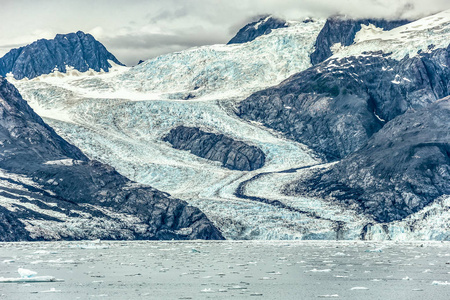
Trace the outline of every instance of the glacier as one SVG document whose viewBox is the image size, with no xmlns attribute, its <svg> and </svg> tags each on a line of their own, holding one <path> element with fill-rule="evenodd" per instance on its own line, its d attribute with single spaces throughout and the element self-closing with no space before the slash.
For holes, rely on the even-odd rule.
<svg viewBox="0 0 450 300">
<path fill-rule="evenodd" d="M 314 50 L 314 43 L 326 20 L 314 20 L 314 22 L 289 22 L 289 27 L 276 29 L 245 44 L 204 46 L 161 56 L 131 68 L 115 65 L 109 73 L 90 71 L 83 73 L 72 70 L 66 73 L 54 72 L 31 80 L 8 78 L 19 90 L 32 108 L 64 138 L 81 149 L 89 157 L 111 165 L 131 180 L 150 185 L 201 209 L 228 239 L 359 239 L 382 240 L 448 240 L 450 226 L 449 197 L 443 197 L 428 207 L 402 221 L 380 224 L 352 209 L 346 209 L 319 199 L 283 195 L 281 189 L 285 184 L 302 177 L 303 168 L 323 167 L 324 161 L 305 145 L 288 139 L 256 122 L 245 121 L 236 116 L 236 105 L 254 92 L 278 84 L 290 76 L 311 67 L 310 55 Z M 253 171 L 242 172 L 225 169 L 217 162 L 212 162 L 183 151 L 176 150 L 161 140 L 163 136 L 179 125 L 190 126 L 225 135 L 258 146 L 266 154 L 266 163 L 263 168 Z M 367 34 L 368 28 L 364 27 L 355 44 L 347 47 L 335 47 L 335 56 L 363 55 L 363 49 L 392 51 L 395 58 L 410 54 L 431 44 L 442 45 L 450 30 L 450 22 L 446 21 L 450 12 L 428 20 L 437 26 L 422 27 L 413 23 L 387 32 Z M 391 38 L 380 38 L 381 35 L 403 36 L 402 47 Z M 414 222 L 416 230 L 409 229 Z M 241 190 L 246 197 L 236 193 Z"/>
</svg>

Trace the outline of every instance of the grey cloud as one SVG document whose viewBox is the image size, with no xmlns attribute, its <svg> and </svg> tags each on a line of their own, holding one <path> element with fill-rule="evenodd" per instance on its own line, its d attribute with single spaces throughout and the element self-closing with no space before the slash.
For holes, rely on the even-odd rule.
<svg viewBox="0 0 450 300">
<path fill-rule="evenodd" d="M 158 14 L 155 16 L 148 14 L 147 17 L 150 23 L 156 23 L 160 21 L 169 20 L 180 19 L 178 18 L 184 17 L 188 15 L 188 10 L 184 7 L 180 8 L 179 8 L 174 11 L 169 10 L 167 9 L 163 10 Z"/>
<path fill-rule="evenodd" d="M 209 44 L 221 43 L 224 41 L 221 39 L 213 36 L 203 35 L 185 35 L 177 35 L 155 34 L 143 34 L 139 35 L 129 35 L 117 36 L 113 38 L 104 40 L 103 43 L 108 45 L 117 49 L 128 48 L 147 48 L 167 46 L 178 46 L 191 47 Z"/>
<path fill-rule="evenodd" d="M 87 32 L 96 28 L 97 37 L 120 60 L 127 64 L 134 64 L 138 60 L 194 46 L 218 43 L 225 43 L 244 25 L 253 20 L 256 15 L 271 14 L 292 20 L 308 17 L 326 17 L 336 14 L 343 14 L 353 17 L 404 18 L 417 18 L 450 8 L 450 0 L 278 0 L 157 0 L 79 0 L 75 1 L 69 0 L 2 0 L 2 8 L 0 15 L 0 50 L 20 41 L 34 42 L 30 39 L 36 36 L 35 32 L 64 33 L 80 30 Z"/>
<path fill-rule="evenodd" d="M 129 35 L 118 36 L 108 39 L 102 41 L 108 49 L 114 49 L 113 53 L 123 62 L 128 65 L 132 65 L 143 58 L 143 60 L 160 55 L 188 48 L 210 44 L 214 44 L 223 43 L 222 38 L 214 36 L 213 34 L 203 34 L 197 35 L 192 33 L 190 34 L 181 34 L 177 35 L 161 34 L 151 34 Z"/>
</svg>

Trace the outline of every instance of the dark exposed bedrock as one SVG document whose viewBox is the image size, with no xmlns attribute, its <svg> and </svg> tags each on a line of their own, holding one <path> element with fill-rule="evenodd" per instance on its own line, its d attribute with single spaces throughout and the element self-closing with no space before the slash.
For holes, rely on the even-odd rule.
<svg viewBox="0 0 450 300">
<path fill-rule="evenodd" d="M 315 50 L 311 55 L 311 61 L 313 65 L 317 64 L 324 61 L 328 58 L 332 56 L 331 48 L 334 44 L 339 43 L 343 46 L 348 46 L 353 44 L 357 32 L 361 30 L 362 26 L 372 24 L 385 30 L 390 30 L 411 22 L 410 20 L 395 20 L 373 19 L 346 19 L 342 17 L 334 17 L 328 19 L 318 36 L 315 45 Z"/>
<path fill-rule="evenodd" d="M 237 44 L 249 42 L 255 39 L 260 36 L 269 34 L 275 29 L 287 27 L 286 21 L 272 16 L 263 16 L 258 20 L 254 22 L 248 24 L 243 27 L 239 31 L 227 44 Z"/>
<path fill-rule="evenodd" d="M 264 166 L 265 160 L 265 155 L 262 150 L 254 146 L 249 145 L 241 141 L 236 141 L 221 134 L 210 133 L 203 131 L 198 128 L 179 126 L 171 130 L 162 140 L 169 142 L 175 149 L 185 150 L 189 151 L 193 154 L 203 158 L 222 163 L 223 167 L 233 170 L 250 171 L 258 169 Z"/>
</svg>

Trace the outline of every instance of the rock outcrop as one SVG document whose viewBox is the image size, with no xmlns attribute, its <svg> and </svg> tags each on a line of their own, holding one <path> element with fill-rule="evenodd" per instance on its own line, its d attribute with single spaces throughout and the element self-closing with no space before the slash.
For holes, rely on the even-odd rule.
<svg viewBox="0 0 450 300">
<path fill-rule="evenodd" d="M 255 146 L 251 146 L 241 141 L 236 141 L 221 134 L 217 134 L 205 132 L 197 128 L 179 126 L 171 130 L 163 139 L 171 144 L 175 149 L 186 150 L 197 156 L 222 163 L 223 167 L 233 170 L 250 171 L 258 169 L 264 166 L 265 160 L 265 156 L 264 152 Z"/>
<path fill-rule="evenodd" d="M 286 21 L 276 18 L 272 16 L 263 16 L 258 20 L 254 22 L 248 24 L 239 30 L 239 31 L 227 44 L 237 44 L 244 43 L 252 41 L 258 37 L 263 35 L 270 34 L 274 28 L 275 29 L 287 27 Z"/>
<path fill-rule="evenodd" d="M 331 201 L 338 201 L 347 205 L 356 206 L 363 212 L 373 217 L 378 222 L 388 222 L 401 219 L 423 208 L 441 195 L 450 194 L 450 96 L 421 109 L 409 111 L 391 121 L 372 137 L 362 149 L 327 169 L 312 172 L 308 179 L 291 184 L 285 189 L 288 194 L 306 194 L 322 197 Z"/>
<path fill-rule="evenodd" d="M 96 161 L 89 160 L 80 150 L 60 137 L 36 115 L 12 85 L 0 76 L 0 241 L 37 240 L 114 239 L 223 239 L 222 235 L 199 209 L 189 206 L 183 201 L 172 198 L 167 194 L 144 185 L 135 183 L 122 176 L 111 167 Z"/>
<path fill-rule="evenodd" d="M 5 77 L 7 73 L 12 73 L 16 79 L 22 79 L 26 77 L 30 79 L 44 74 L 48 74 L 55 70 L 62 72 L 66 72 L 67 67 L 72 67 L 80 72 L 84 72 L 90 69 L 99 72 L 102 70 L 106 72 L 112 67 L 110 62 L 114 62 L 115 64 L 122 65 L 106 48 L 91 35 L 78 31 L 79 32 L 66 34 L 57 34 L 53 40 L 41 39 L 31 44 L 17 49 L 13 49 L 3 56 L 0 60 L 0 75 Z"/>
</svg>

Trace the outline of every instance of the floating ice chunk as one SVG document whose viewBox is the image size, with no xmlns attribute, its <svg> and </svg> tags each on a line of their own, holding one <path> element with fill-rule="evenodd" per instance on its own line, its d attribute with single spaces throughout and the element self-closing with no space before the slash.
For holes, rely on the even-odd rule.
<svg viewBox="0 0 450 300">
<path fill-rule="evenodd" d="M 214 293 L 214 291 L 210 288 L 206 288 L 200 291 L 203 293 Z"/>
<path fill-rule="evenodd" d="M 243 290 L 247 289 L 247 287 L 239 286 L 241 285 L 237 285 L 235 286 L 230 287 L 227 289 L 234 290 Z"/>
<path fill-rule="evenodd" d="M 54 278 L 56 277 L 50 276 L 33 276 L 35 277 L 27 278 L 8 278 L 0 277 L 0 283 L 9 283 L 28 282 L 30 283 L 35 282 L 62 282 L 65 280 L 59 279 Z"/>
<path fill-rule="evenodd" d="M 93 245 L 79 245 L 78 247 L 81 249 L 107 249 L 110 247 L 106 245 L 96 244 L 98 245 L 91 244 Z"/>
<path fill-rule="evenodd" d="M 383 252 L 382 248 L 379 248 L 375 249 L 369 249 L 365 250 L 365 252 L 372 253 L 379 253 Z"/>
<path fill-rule="evenodd" d="M 270 271 L 266 273 L 269 273 L 267 274 L 277 275 L 281 275 L 282 273 L 274 271 Z"/>
<path fill-rule="evenodd" d="M 331 269 L 324 269 L 320 270 L 313 268 L 315 269 L 313 269 L 308 272 L 331 272 Z"/>
<path fill-rule="evenodd" d="M 401 279 L 407 281 L 409 281 L 413 279 L 407 276 Z"/>
<path fill-rule="evenodd" d="M 432 285 L 450 285 L 450 282 L 446 281 L 434 281 L 433 280 Z"/>
<path fill-rule="evenodd" d="M 3 263 L 5 264 L 9 264 L 15 262 L 15 260 L 11 259 L 9 260 L 4 260 Z"/>
<path fill-rule="evenodd" d="M 366 287 L 353 287 L 349 290 L 368 290 L 368 288 Z"/>
<path fill-rule="evenodd" d="M 20 268 L 19 267 L 18 272 L 22 279 L 23 278 L 29 278 L 34 277 L 37 273 L 37 272 L 30 270 L 22 268 Z"/>
<path fill-rule="evenodd" d="M 39 293 L 54 293 L 61 292 L 61 290 L 57 290 L 54 288 L 49 289 L 51 290 L 42 291 Z"/>
</svg>

